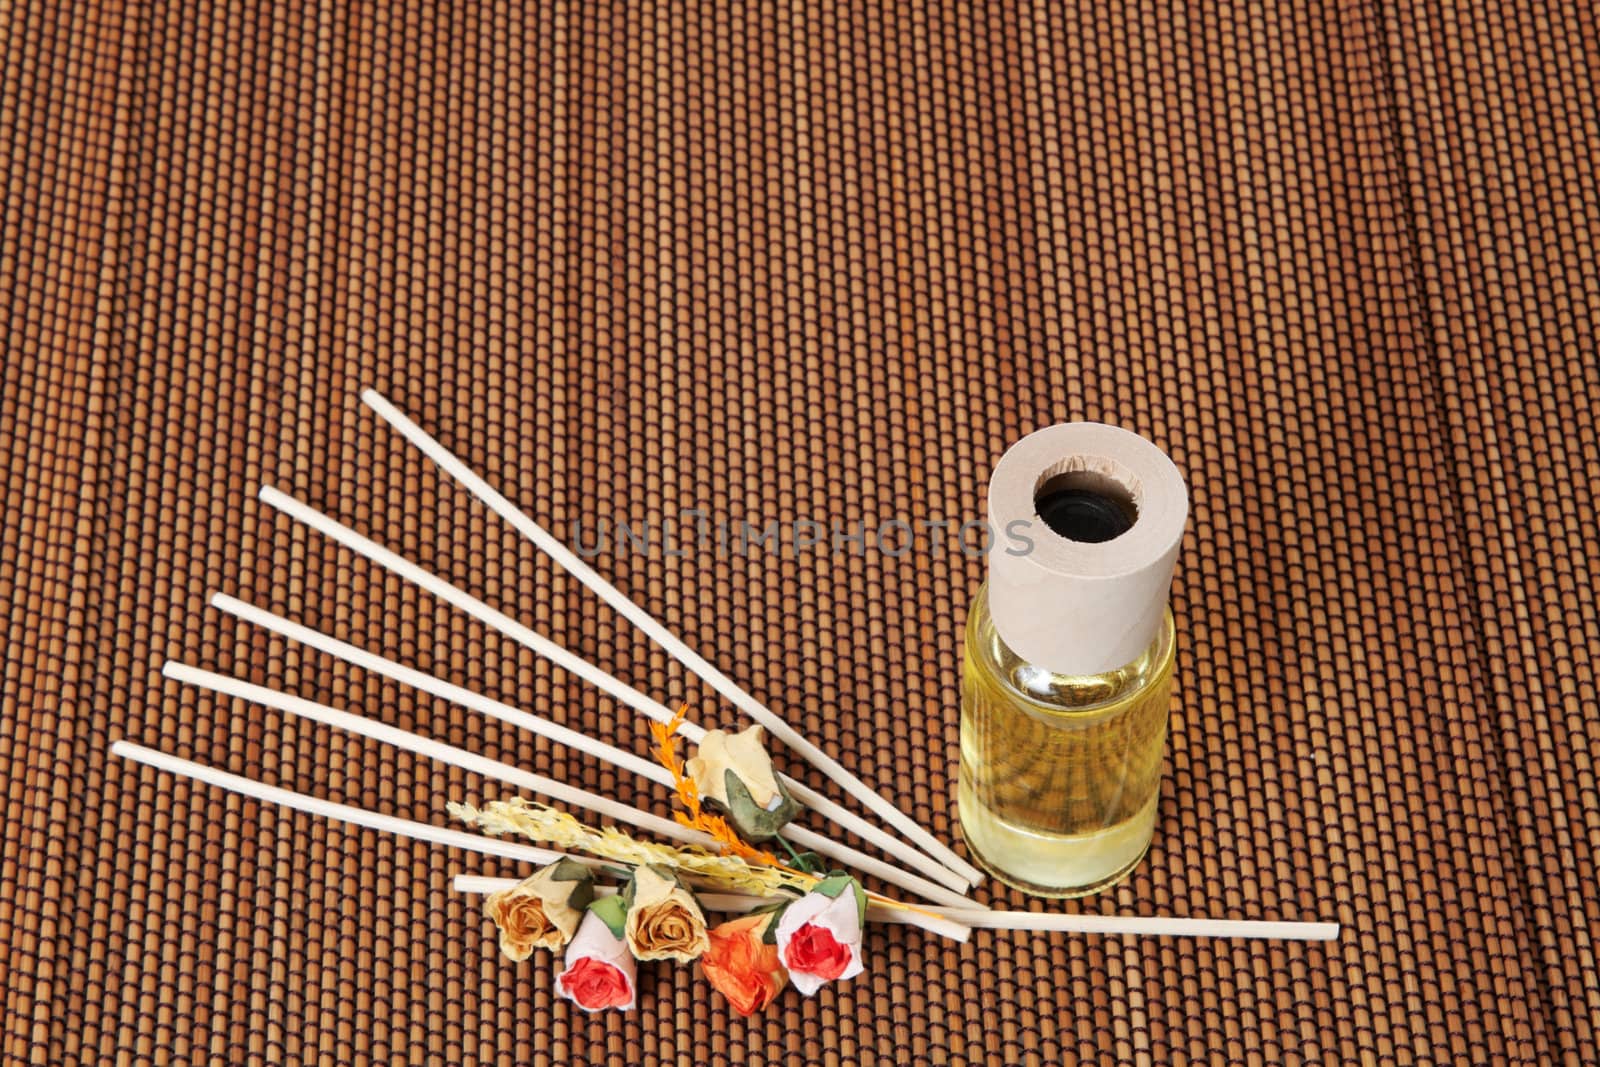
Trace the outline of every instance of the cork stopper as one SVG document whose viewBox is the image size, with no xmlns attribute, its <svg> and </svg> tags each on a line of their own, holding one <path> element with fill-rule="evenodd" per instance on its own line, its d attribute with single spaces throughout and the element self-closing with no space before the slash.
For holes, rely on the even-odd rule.
<svg viewBox="0 0 1600 1067">
<path fill-rule="evenodd" d="M 996 538 L 988 559 L 990 612 L 1002 640 L 1025 661 L 1068 676 L 1098 674 L 1132 663 L 1156 638 L 1165 616 L 1171 577 L 1188 512 L 1187 490 L 1180 471 L 1158 447 L 1136 434 L 1110 425 L 1083 422 L 1054 425 L 1025 437 L 1006 452 L 997 465 L 989 486 L 989 520 Z"/>
</svg>

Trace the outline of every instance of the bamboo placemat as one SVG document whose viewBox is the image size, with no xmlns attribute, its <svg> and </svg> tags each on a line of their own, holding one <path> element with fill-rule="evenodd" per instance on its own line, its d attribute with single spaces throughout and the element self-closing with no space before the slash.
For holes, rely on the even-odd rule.
<svg viewBox="0 0 1600 1067">
<path fill-rule="evenodd" d="M 0 259 L 3 469 L 0 959 L 6 1062 L 671 1062 L 1596 1063 L 1600 986 L 1592 937 L 1600 815 L 1594 759 L 1596 503 L 1596 15 L 1590 4 L 949 4 L 905 5 L 225 3 L 0 4 Z M 243 627 L 203 606 L 210 591 L 235 592 L 483 691 L 643 747 L 642 730 L 585 686 L 254 502 L 255 486 L 272 480 L 510 610 L 657 697 L 709 699 L 679 669 L 375 423 L 355 394 L 378 385 L 553 530 L 601 518 L 856 522 L 981 518 L 983 482 L 1007 442 L 1068 417 L 1119 422 L 1162 443 L 1189 476 L 1194 512 L 1173 595 L 1181 639 L 1162 818 L 1152 854 L 1127 885 L 1082 905 L 1094 911 L 1340 920 L 1340 942 L 1298 945 L 981 933 L 960 950 L 914 931 L 870 934 L 867 975 L 742 1021 L 687 968 L 648 968 L 637 1013 L 586 1018 L 553 1001 L 545 967 L 501 960 L 475 901 L 449 891 L 452 873 L 511 868 L 242 801 L 106 758 L 121 736 L 319 795 L 444 824 L 444 801 L 500 794 L 481 780 L 318 727 L 162 682 L 167 655 L 239 674 L 667 810 L 590 761 Z M 950 545 L 893 555 L 845 550 L 600 554 L 601 572 L 952 841 L 959 629 L 983 565 Z"/>
</svg>

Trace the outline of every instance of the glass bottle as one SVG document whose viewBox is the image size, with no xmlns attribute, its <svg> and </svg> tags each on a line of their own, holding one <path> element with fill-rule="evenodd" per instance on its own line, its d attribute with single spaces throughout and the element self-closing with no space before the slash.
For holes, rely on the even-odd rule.
<svg viewBox="0 0 1600 1067">
<path fill-rule="evenodd" d="M 1041 896 L 1079 896 L 1106 888 L 1132 872 L 1148 849 L 1156 822 L 1176 641 L 1174 620 L 1166 604 L 1171 573 L 1187 512 L 1187 494 L 1180 474 L 1160 450 L 1135 434 L 1098 424 L 1074 423 L 1041 430 L 1012 448 L 997 467 L 990 489 L 990 520 L 998 539 L 989 556 L 990 577 L 974 598 L 967 620 L 962 688 L 961 751 L 958 805 L 963 834 L 977 861 L 1004 882 Z"/>
</svg>

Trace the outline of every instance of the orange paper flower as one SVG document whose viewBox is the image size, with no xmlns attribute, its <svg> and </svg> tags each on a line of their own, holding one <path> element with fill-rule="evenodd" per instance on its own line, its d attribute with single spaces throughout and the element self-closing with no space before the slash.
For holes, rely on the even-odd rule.
<svg viewBox="0 0 1600 1067">
<path fill-rule="evenodd" d="M 780 961 L 777 945 L 765 943 L 764 936 L 773 916 L 767 913 L 745 916 L 725 923 L 708 932 L 709 948 L 699 961 L 709 983 L 725 996 L 734 1010 L 743 1016 L 751 1015 L 771 1002 L 787 983 L 788 975 Z"/>
</svg>

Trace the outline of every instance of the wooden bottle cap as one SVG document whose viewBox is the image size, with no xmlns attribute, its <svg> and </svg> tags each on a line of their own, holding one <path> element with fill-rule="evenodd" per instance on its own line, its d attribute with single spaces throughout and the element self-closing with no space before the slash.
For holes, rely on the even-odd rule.
<svg viewBox="0 0 1600 1067">
<path fill-rule="evenodd" d="M 1098 674 L 1132 663 L 1156 638 L 1165 616 L 1171 576 L 1188 514 L 1187 489 L 1180 471 L 1156 445 L 1129 431 L 1097 422 L 1057 424 L 1028 435 L 1009 449 L 997 464 L 989 486 L 989 519 L 995 538 L 988 559 L 990 611 L 1003 642 L 1026 661 L 1068 676 Z"/>
</svg>

